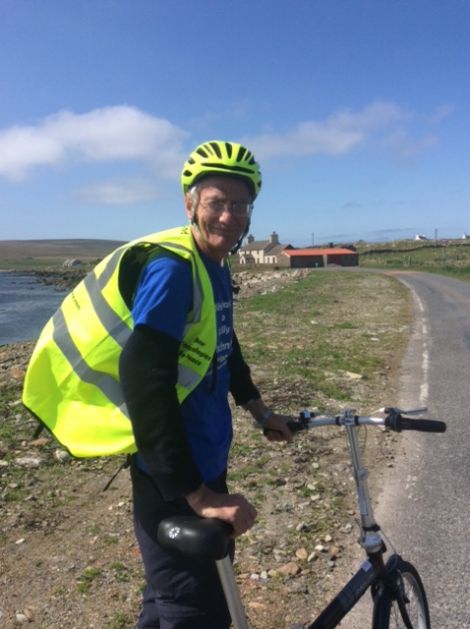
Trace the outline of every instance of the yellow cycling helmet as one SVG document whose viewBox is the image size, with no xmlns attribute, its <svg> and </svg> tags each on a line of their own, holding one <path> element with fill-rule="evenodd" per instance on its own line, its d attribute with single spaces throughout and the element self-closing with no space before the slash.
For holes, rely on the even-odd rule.
<svg viewBox="0 0 470 629">
<path fill-rule="evenodd" d="M 253 192 L 253 201 L 260 191 L 262 181 L 260 168 L 253 155 L 247 148 L 238 143 L 222 141 L 208 141 L 200 145 L 193 151 L 184 165 L 181 177 L 182 188 L 185 194 L 200 178 L 213 174 L 223 174 L 238 177 L 246 181 L 250 186 Z"/>
</svg>

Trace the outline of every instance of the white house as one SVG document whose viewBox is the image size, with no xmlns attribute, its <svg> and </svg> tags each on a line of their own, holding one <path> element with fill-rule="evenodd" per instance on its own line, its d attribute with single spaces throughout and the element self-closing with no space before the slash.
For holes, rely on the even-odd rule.
<svg viewBox="0 0 470 629">
<path fill-rule="evenodd" d="M 256 241 L 254 237 L 250 234 L 242 245 L 238 252 L 239 260 L 240 264 L 278 264 L 280 255 L 286 247 L 291 247 L 279 243 L 278 233 L 274 232 L 270 236 L 268 240 Z"/>
</svg>

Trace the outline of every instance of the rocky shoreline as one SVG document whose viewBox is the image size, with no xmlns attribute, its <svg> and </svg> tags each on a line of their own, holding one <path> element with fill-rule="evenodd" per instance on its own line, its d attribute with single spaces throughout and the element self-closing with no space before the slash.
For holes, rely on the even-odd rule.
<svg viewBox="0 0 470 629">
<path fill-rule="evenodd" d="M 58 290 L 70 290 L 80 282 L 86 275 L 87 271 L 81 268 L 77 269 L 39 269 L 19 271 L 8 271 L 17 275 L 32 277 L 38 282 L 45 285 L 52 286 Z"/>
<path fill-rule="evenodd" d="M 298 280 L 310 271 L 306 269 L 265 270 L 259 271 L 251 269 L 238 271 L 232 273 L 236 296 L 241 296 L 266 291 L 273 291 L 289 282 Z M 81 267 L 77 268 L 49 269 L 1 270 L 1 272 L 34 277 L 36 281 L 46 285 L 55 287 L 59 290 L 72 290 L 86 275 L 91 269 Z"/>
</svg>

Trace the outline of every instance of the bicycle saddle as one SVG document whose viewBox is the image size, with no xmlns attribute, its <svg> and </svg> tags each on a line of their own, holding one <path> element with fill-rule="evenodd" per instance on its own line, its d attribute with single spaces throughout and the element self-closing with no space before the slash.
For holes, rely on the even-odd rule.
<svg viewBox="0 0 470 629">
<path fill-rule="evenodd" d="M 177 516 L 163 519 L 159 525 L 157 535 L 158 542 L 165 548 L 169 550 L 175 550 L 191 557 L 199 559 L 218 560 L 224 558 L 228 553 L 232 528 L 228 523 L 214 518 L 199 518 L 195 516 Z"/>
</svg>

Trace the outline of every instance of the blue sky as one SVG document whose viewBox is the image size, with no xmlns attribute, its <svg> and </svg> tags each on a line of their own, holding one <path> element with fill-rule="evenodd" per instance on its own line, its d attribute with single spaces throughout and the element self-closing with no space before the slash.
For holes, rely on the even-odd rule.
<svg viewBox="0 0 470 629">
<path fill-rule="evenodd" d="M 263 189 L 255 206 L 251 232 L 260 240 L 277 230 L 282 242 L 298 246 L 363 238 L 370 241 L 412 237 L 417 233 L 455 238 L 470 232 L 470 0 L 40 0 L 0 0 L 0 239 L 71 238 L 103 238 L 127 240 L 185 222 L 179 176 L 185 158 L 198 143 L 215 138 L 245 142 L 254 152 L 263 170 Z"/>
</svg>

